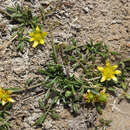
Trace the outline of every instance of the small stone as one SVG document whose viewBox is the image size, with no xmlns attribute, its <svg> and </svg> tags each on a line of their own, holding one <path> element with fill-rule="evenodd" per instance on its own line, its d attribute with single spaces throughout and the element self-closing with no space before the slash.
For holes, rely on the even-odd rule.
<svg viewBox="0 0 130 130">
<path fill-rule="evenodd" d="M 83 8 L 83 11 L 86 13 L 90 12 L 89 11 L 89 9 L 90 8 L 87 7 Z"/>
<path fill-rule="evenodd" d="M 24 122 L 23 125 L 24 128 L 27 129 L 25 128 L 30 128 L 30 125 L 26 122 Z"/>
<path fill-rule="evenodd" d="M 121 1 L 124 5 L 127 1 L 128 0 L 120 0 L 120 3 Z"/>
<path fill-rule="evenodd" d="M 88 5 L 89 10 L 90 9 L 93 9 L 93 5 Z"/>
<path fill-rule="evenodd" d="M 54 43 L 60 43 L 60 41 L 58 39 L 54 38 Z"/>
<path fill-rule="evenodd" d="M 80 31 L 81 25 L 79 24 L 71 24 L 71 26 L 72 28 L 78 30 L 76 31 Z"/>
<path fill-rule="evenodd" d="M 52 121 L 50 120 L 49 122 L 49 120 L 45 122 L 45 127 L 46 129 L 50 129 L 52 126 Z"/>
</svg>

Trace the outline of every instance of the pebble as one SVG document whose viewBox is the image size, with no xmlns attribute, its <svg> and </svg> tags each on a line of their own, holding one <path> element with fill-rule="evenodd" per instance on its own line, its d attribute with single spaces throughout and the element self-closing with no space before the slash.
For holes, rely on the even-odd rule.
<svg viewBox="0 0 130 130">
<path fill-rule="evenodd" d="M 80 31 L 81 27 L 81 25 L 79 24 L 71 24 L 71 26 L 72 28 L 78 30 L 76 31 Z"/>
<path fill-rule="evenodd" d="M 93 5 L 88 5 L 89 10 L 90 9 L 93 9 Z"/>
<path fill-rule="evenodd" d="M 86 13 L 90 12 L 89 11 L 89 9 L 90 8 L 87 7 L 83 8 L 83 11 Z"/>
</svg>

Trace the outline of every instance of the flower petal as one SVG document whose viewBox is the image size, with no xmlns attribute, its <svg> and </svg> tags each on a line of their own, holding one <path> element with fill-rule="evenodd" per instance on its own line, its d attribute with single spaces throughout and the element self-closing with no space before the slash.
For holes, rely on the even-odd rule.
<svg viewBox="0 0 130 130">
<path fill-rule="evenodd" d="M 35 40 L 36 39 L 32 38 L 29 40 L 31 42 Z"/>
<path fill-rule="evenodd" d="M 9 90 L 7 91 L 8 95 L 12 94 L 12 90 Z"/>
<path fill-rule="evenodd" d="M 13 103 L 14 101 L 15 103 L 15 100 L 11 98 L 8 98 L 8 101 Z"/>
<path fill-rule="evenodd" d="M 43 32 L 42 35 L 44 37 L 48 36 L 47 35 L 47 32 Z"/>
<path fill-rule="evenodd" d="M 36 48 L 38 44 L 38 41 L 34 41 L 33 48 Z"/>
<path fill-rule="evenodd" d="M 2 101 L 2 105 L 3 107 L 6 103 L 3 99 Z"/>
<path fill-rule="evenodd" d="M 113 65 L 112 68 L 114 70 L 119 66 L 117 65 Z"/>
<path fill-rule="evenodd" d="M 40 30 L 38 26 L 36 28 L 37 33 L 38 32 L 40 32 Z"/>
<path fill-rule="evenodd" d="M 35 34 L 33 32 L 28 34 L 31 36 L 31 37 Z"/>
<path fill-rule="evenodd" d="M 98 66 L 97 69 L 102 72 L 104 69 L 103 67 Z"/>
<path fill-rule="evenodd" d="M 110 61 L 108 60 L 106 60 L 106 66 L 109 67 L 110 65 Z"/>
<path fill-rule="evenodd" d="M 112 79 L 117 82 L 117 79 L 113 74 Z"/>
<path fill-rule="evenodd" d="M 44 40 L 42 38 L 40 41 L 41 44 L 44 44 Z"/>
<path fill-rule="evenodd" d="M 2 92 L 2 88 L 0 88 L 0 92 Z"/>
<path fill-rule="evenodd" d="M 116 70 L 115 73 L 116 74 L 121 74 L 121 71 L 120 70 Z"/>
<path fill-rule="evenodd" d="M 100 81 L 101 82 L 103 82 L 107 79 L 105 78 L 107 77 L 103 76 Z"/>
</svg>

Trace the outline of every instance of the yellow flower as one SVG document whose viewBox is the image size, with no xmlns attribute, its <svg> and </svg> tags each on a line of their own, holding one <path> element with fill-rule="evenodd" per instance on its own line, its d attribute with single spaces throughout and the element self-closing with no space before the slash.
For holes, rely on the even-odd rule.
<svg viewBox="0 0 130 130">
<path fill-rule="evenodd" d="M 119 70 L 115 70 L 118 66 L 119 65 L 115 65 L 111 66 L 109 60 L 106 60 L 106 66 L 104 68 L 99 66 L 98 65 L 97 69 L 102 72 L 102 77 L 100 81 L 103 82 L 106 80 L 109 80 L 114 79 L 112 80 L 117 81 L 117 77 L 116 79 L 115 74 L 121 74 L 121 71 Z"/>
<path fill-rule="evenodd" d="M 13 102 L 11 103 L 15 102 L 10 96 L 11 93 L 13 93 L 9 90 L 3 90 L 1 87 L 0 90 L 0 100 L 3 106 L 8 102 Z"/>
<path fill-rule="evenodd" d="M 32 37 L 30 40 L 30 42 L 34 41 L 33 46 L 35 49 L 39 43 L 40 44 L 44 45 L 44 40 L 47 35 L 47 32 L 42 32 L 39 28 L 38 26 L 37 26 L 35 31 L 31 33 L 28 34 Z"/>
<path fill-rule="evenodd" d="M 88 103 L 90 103 L 91 101 L 91 103 L 95 101 L 95 97 L 94 96 L 89 89 L 86 94 L 84 94 L 85 101 Z"/>
</svg>

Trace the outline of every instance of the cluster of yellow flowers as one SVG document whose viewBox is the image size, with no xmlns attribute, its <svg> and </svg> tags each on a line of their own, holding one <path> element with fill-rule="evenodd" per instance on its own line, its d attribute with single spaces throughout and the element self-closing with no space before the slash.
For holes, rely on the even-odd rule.
<svg viewBox="0 0 130 130">
<path fill-rule="evenodd" d="M 104 68 L 100 66 L 97 67 L 98 70 L 101 71 L 102 75 L 102 77 L 100 81 L 100 82 L 104 82 L 105 80 L 109 80 L 114 79 L 112 80 L 117 81 L 117 79 L 115 75 L 116 73 L 116 75 L 121 74 L 121 71 L 120 70 L 116 70 L 116 69 L 118 66 L 119 65 L 115 65 L 111 66 L 109 60 L 106 60 L 106 66 Z M 47 32 L 42 32 L 39 28 L 38 26 L 37 26 L 34 32 L 33 32 L 29 34 L 32 38 L 30 40 L 31 42 L 34 41 L 33 46 L 35 49 L 39 43 L 40 44 L 44 45 L 44 40 L 47 35 Z M 101 100 L 102 98 L 100 97 L 104 97 L 105 96 L 106 98 L 106 95 L 104 91 L 102 91 L 100 92 L 100 96 L 99 96 L 95 98 L 95 97 L 90 91 L 89 89 L 88 91 L 84 96 L 84 97 L 86 101 L 86 102 L 90 103 L 88 102 L 94 102 L 98 100 L 99 102 L 99 98 Z M 104 100 L 106 100 L 105 98 Z"/>
<path fill-rule="evenodd" d="M 104 68 L 100 66 L 97 67 L 98 70 L 101 71 L 102 75 L 102 77 L 100 81 L 100 82 L 104 82 L 105 80 L 109 80 L 114 79 L 112 80 L 117 81 L 117 77 L 116 79 L 115 74 L 117 75 L 122 73 L 121 72 L 120 70 L 116 70 L 116 69 L 118 66 L 119 65 L 115 65 L 111 66 L 109 60 L 106 60 L 106 66 Z M 95 96 L 89 89 L 86 94 L 84 94 L 85 101 L 88 103 L 98 102 L 103 103 L 105 103 L 107 100 L 107 96 L 105 92 L 105 88 L 104 90 L 100 91 L 100 95 L 99 96 Z"/>
<path fill-rule="evenodd" d="M 95 103 L 93 102 L 105 103 L 107 100 L 107 94 L 105 93 L 105 89 L 101 90 L 99 95 L 97 95 L 93 94 L 89 89 L 86 94 L 84 94 L 85 101 L 88 103 Z"/>
<path fill-rule="evenodd" d="M 9 90 L 5 90 L 1 88 L 0 89 L 0 100 L 3 106 L 8 102 L 12 102 L 12 103 L 16 101 L 12 99 L 10 95 L 11 95 L 12 92 Z"/>
</svg>

